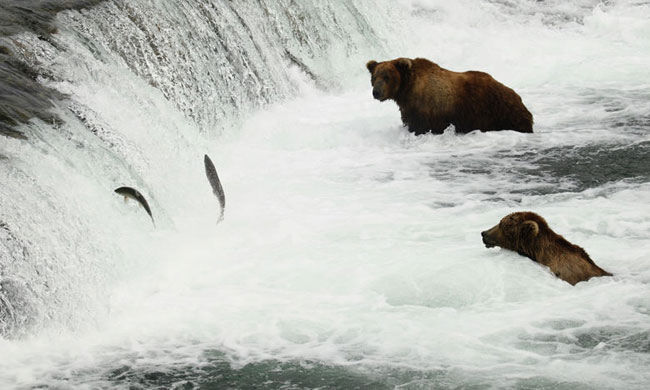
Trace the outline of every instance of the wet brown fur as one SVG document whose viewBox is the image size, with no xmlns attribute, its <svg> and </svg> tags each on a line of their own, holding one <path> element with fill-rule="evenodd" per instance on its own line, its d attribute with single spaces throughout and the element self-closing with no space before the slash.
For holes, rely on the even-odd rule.
<svg viewBox="0 0 650 390">
<path fill-rule="evenodd" d="M 516 212 L 506 216 L 495 226 L 481 233 L 486 247 L 497 246 L 514 251 L 548 267 L 557 277 L 573 285 L 597 276 L 611 276 L 612 274 L 602 269 L 595 264 L 583 248 L 572 244 L 562 237 L 551 230 L 544 218 L 533 212 Z"/>
<path fill-rule="evenodd" d="M 512 89 L 498 82 L 487 73 L 475 71 L 455 72 L 443 68 L 424 58 L 399 58 L 383 62 L 369 61 L 366 65 L 371 74 L 371 83 L 373 87 L 373 96 L 380 101 L 391 99 L 399 106 L 403 123 L 415 134 L 423 134 L 427 132 L 442 133 L 450 124 L 454 125 L 457 132 L 465 133 L 477 129 L 484 131 L 501 130 L 514 130 L 526 133 L 532 133 L 533 117 L 524 105 L 520 96 Z"/>
</svg>

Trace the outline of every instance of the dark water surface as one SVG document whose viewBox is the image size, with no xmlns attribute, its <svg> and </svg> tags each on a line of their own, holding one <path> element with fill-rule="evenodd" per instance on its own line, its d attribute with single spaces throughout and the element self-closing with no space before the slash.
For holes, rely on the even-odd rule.
<svg viewBox="0 0 650 390">
<path fill-rule="evenodd" d="M 453 181 L 470 182 L 478 179 L 492 181 L 494 190 L 483 190 L 485 195 L 493 195 L 492 200 L 502 200 L 506 198 L 518 199 L 523 195 L 544 195 L 568 192 L 577 193 L 590 189 L 619 182 L 634 183 L 650 182 L 650 141 L 641 141 L 624 144 L 595 144 L 584 146 L 567 146 L 533 149 L 521 151 L 501 151 L 486 157 L 459 155 L 451 159 L 437 160 L 429 165 L 431 176 L 441 181 Z"/>
</svg>

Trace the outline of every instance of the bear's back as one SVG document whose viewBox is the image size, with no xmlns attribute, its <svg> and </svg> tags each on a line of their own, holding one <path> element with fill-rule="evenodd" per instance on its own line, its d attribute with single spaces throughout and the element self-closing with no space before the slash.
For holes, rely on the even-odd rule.
<svg viewBox="0 0 650 390">
<path fill-rule="evenodd" d="M 612 274 L 597 266 L 582 247 L 572 244 L 560 235 L 558 235 L 549 228 L 549 240 L 543 240 L 542 247 L 537 249 L 541 252 L 538 261 L 543 264 L 548 266 L 555 275 L 573 285 L 579 282 L 584 281 L 597 276 L 611 276 Z"/>
</svg>

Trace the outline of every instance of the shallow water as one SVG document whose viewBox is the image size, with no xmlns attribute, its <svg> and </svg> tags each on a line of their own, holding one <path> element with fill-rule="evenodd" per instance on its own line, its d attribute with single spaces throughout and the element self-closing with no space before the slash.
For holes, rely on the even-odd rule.
<svg viewBox="0 0 650 390">
<path fill-rule="evenodd" d="M 187 62 L 169 63 L 169 77 L 152 62 L 132 62 L 127 46 L 117 56 L 97 37 L 121 32 L 101 29 L 100 16 L 119 14 L 113 4 L 89 13 L 70 12 L 60 15 L 59 23 L 70 23 L 55 38 L 68 47 L 67 54 L 45 53 L 53 76 L 40 82 L 71 96 L 59 127 L 37 122 L 23 130 L 30 141 L 0 138 L 3 209 L 0 228 L 3 280 L 19 280 L 4 291 L 22 291 L 28 302 L 11 312 L 26 322 L 0 342 L 0 386 L 12 388 L 396 388 L 645 388 L 650 360 L 650 207 L 650 70 L 650 5 L 642 2 L 531 2 L 523 1 L 399 2 L 391 15 L 404 28 L 393 30 L 371 5 L 360 1 L 352 14 L 375 28 L 370 33 L 360 21 L 352 38 L 359 51 L 335 48 L 326 29 L 304 32 L 303 41 L 332 48 L 324 59 L 297 56 L 313 74 L 304 74 L 299 66 L 263 75 L 252 58 L 247 66 L 259 72 L 248 85 L 284 85 L 281 91 L 234 103 L 211 115 L 208 101 L 191 111 L 209 82 L 192 89 L 172 88 Z M 373 51 L 377 60 L 405 55 L 428 57 L 453 70 L 482 69 L 518 91 L 535 117 L 535 134 L 503 132 L 414 136 L 402 128 L 395 104 L 372 101 L 365 64 Z M 570 286 L 530 260 L 508 251 L 484 248 L 479 234 L 509 212 L 528 209 L 543 215 L 554 230 L 585 249 L 597 264 L 615 275 Z M 202 169 L 204 152 L 214 160 L 227 196 L 225 220 L 217 226 L 218 208 Z M 134 184 L 149 198 L 157 224 L 155 230 L 143 211 L 111 194 L 117 185 Z M 326 24 L 349 13 L 330 3 L 309 9 Z M 273 46 L 259 49 L 280 70 Z M 282 22 L 278 9 L 268 5 L 268 13 Z M 188 80 L 204 75 L 197 64 Z M 359 48 L 377 37 L 378 47 Z M 151 3 L 170 13 L 163 1 Z"/>
</svg>

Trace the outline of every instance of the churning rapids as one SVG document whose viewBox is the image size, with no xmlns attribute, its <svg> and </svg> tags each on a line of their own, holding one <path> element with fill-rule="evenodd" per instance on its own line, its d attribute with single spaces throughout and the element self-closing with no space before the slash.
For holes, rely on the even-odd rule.
<svg viewBox="0 0 650 390">
<path fill-rule="evenodd" d="M 650 383 L 650 46 L 650 1 L 417 0 L 261 0 L 1 1 L 0 39 L 0 388 L 321 388 L 362 389 L 490 388 L 643 389 Z M 483 70 L 517 91 L 535 118 L 534 134 L 502 132 L 413 136 L 403 129 L 395 103 L 373 101 L 365 62 L 400 57 L 426 57 L 451 70 Z M 615 275 L 571 286 L 517 253 L 483 247 L 480 234 L 509 212 L 528 209 L 544 216 L 554 230 L 586 249 L 596 263 Z M 203 154 L 211 155 L 228 198 L 224 221 L 218 224 L 219 210 L 203 171 Z M 112 190 L 125 184 L 139 189 L 148 198 L 157 227 L 136 204 L 123 202 Z"/>
</svg>

